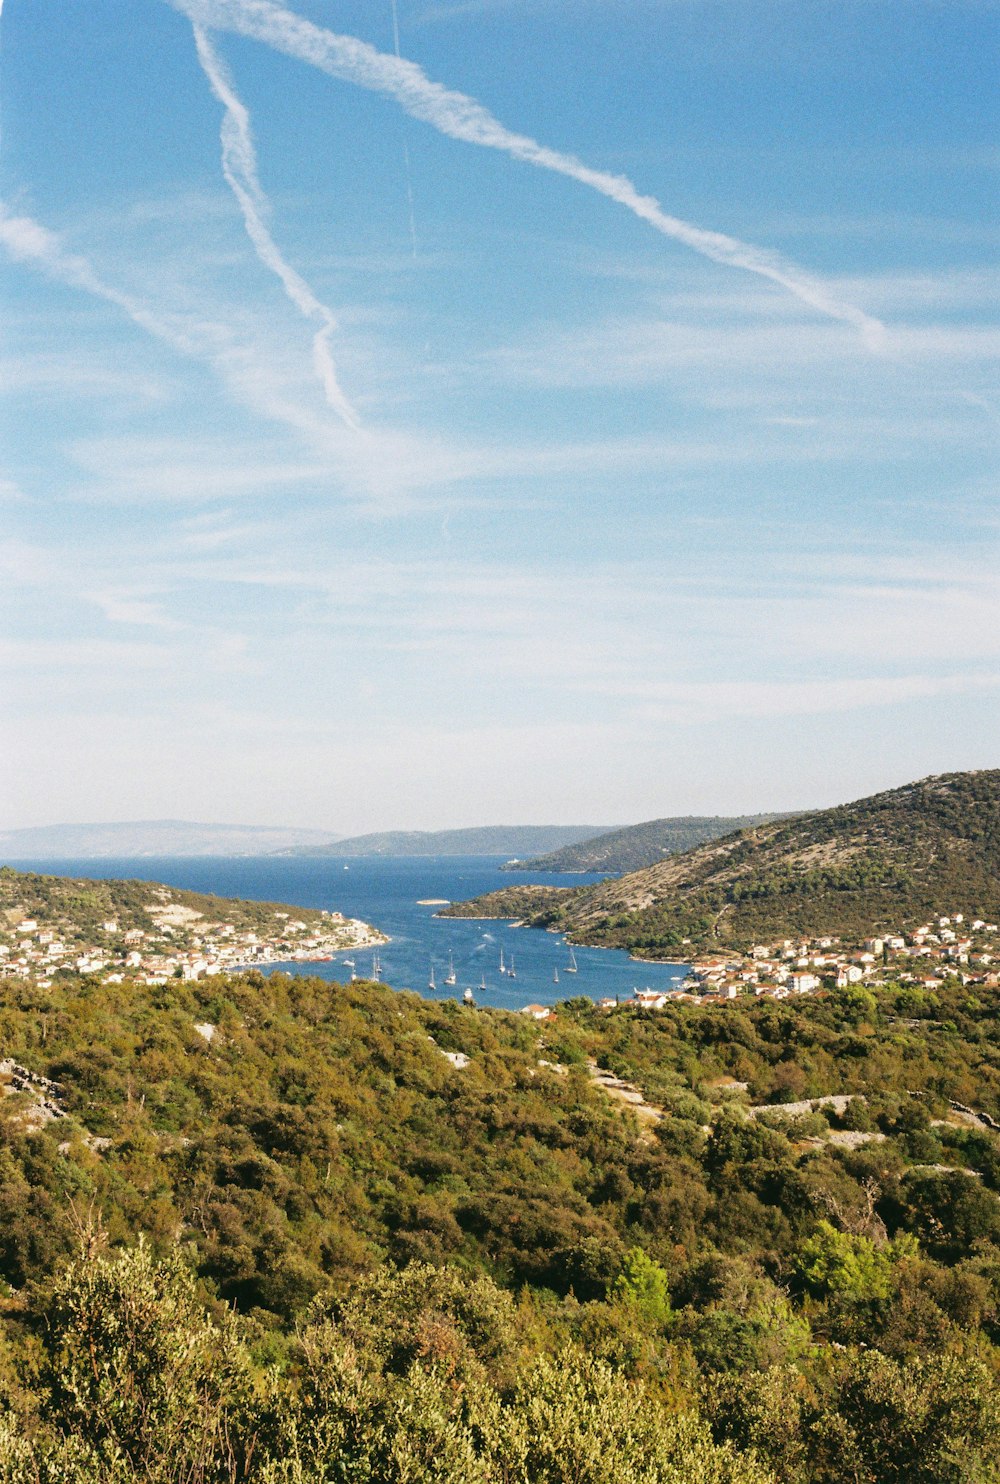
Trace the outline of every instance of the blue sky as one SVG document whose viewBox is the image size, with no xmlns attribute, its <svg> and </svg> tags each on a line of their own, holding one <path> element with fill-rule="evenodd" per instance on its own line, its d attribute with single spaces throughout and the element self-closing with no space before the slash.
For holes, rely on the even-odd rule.
<svg viewBox="0 0 1000 1484">
<path fill-rule="evenodd" d="M 361 829 L 507 821 L 570 822 L 821 805 L 950 768 L 996 766 L 1000 711 L 996 207 L 998 7 L 990 3 L 637 0 L 397 0 L 398 62 L 391 0 L 5 0 L 0 17 L 2 103 L 0 589 L 0 824 L 171 817 Z"/>
</svg>

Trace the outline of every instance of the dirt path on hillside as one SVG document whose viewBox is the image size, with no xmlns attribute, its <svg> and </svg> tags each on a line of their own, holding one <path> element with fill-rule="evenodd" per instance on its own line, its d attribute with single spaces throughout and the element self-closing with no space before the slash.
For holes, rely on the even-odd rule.
<svg viewBox="0 0 1000 1484">
<path fill-rule="evenodd" d="M 598 1066 L 596 1062 L 588 1059 L 587 1066 L 588 1074 L 595 1086 L 599 1087 L 610 1097 L 631 1108 L 641 1122 L 649 1125 L 657 1123 L 665 1116 L 663 1110 L 647 1102 L 641 1090 L 607 1070 Z"/>
</svg>

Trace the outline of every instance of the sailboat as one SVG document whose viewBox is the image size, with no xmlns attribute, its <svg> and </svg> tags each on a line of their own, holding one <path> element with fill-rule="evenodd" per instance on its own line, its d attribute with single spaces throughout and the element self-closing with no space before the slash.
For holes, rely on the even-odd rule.
<svg viewBox="0 0 1000 1484">
<path fill-rule="evenodd" d="M 510 978 L 516 978 L 516 974 L 513 953 L 510 960 L 510 964 L 507 970 L 507 976 Z"/>
<path fill-rule="evenodd" d="M 381 967 L 379 953 L 376 951 L 373 952 L 372 971 L 372 979 L 378 981 L 381 974 Z"/>
<path fill-rule="evenodd" d="M 430 975 L 428 984 L 428 988 L 433 991 L 435 991 L 437 986 L 436 987 L 433 960 L 431 962 Z"/>
<path fill-rule="evenodd" d="M 453 955 L 449 952 L 449 971 L 443 982 L 448 986 L 454 986 L 456 983 L 456 974 L 453 961 Z"/>
<path fill-rule="evenodd" d="M 553 982 L 558 985 L 559 982 L 558 969 L 555 967 L 553 975 Z"/>
<path fill-rule="evenodd" d="M 499 972 L 501 976 L 505 975 L 507 972 L 505 965 L 504 954 L 501 946 L 499 961 Z"/>
<path fill-rule="evenodd" d="M 569 962 L 565 967 L 564 972 L 574 974 L 578 972 L 577 964 L 575 958 L 572 946 L 568 944 Z"/>
<path fill-rule="evenodd" d="M 480 984 L 479 988 L 481 992 L 485 992 L 487 988 L 485 977 L 485 973 L 483 973 Z"/>
</svg>

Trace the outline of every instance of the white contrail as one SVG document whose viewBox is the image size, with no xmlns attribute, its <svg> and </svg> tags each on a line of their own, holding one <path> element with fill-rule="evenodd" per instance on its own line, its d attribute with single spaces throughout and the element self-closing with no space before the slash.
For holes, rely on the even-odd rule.
<svg viewBox="0 0 1000 1484">
<path fill-rule="evenodd" d="M 61 282 L 115 306 L 141 329 L 183 355 L 209 365 L 232 395 L 271 420 L 311 439 L 328 453 L 342 454 L 344 450 L 331 443 L 332 428 L 273 389 L 241 351 L 230 343 L 221 326 L 211 321 L 179 322 L 156 313 L 139 300 L 105 282 L 83 257 L 65 252 L 57 235 L 31 218 L 8 214 L 0 201 L 0 245 L 11 259 L 28 265 Z"/>
<path fill-rule="evenodd" d="M 201 26 L 195 20 L 193 28 L 198 57 L 213 92 L 225 110 L 221 128 L 223 174 L 239 205 L 247 233 L 262 264 L 278 277 L 288 297 L 305 318 L 319 322 L 320 326 L 313 339 L 313 361 L 328 403 L 351 429 L 359 429 L 359 418 L 339 384 L 330 349 L 330 339 L 337 327 L 334 315 L 316 296 L 301 275 L 285 261 L 264 220 L 269 206 L 260 185 L 248 111 L 236 94 L 226 69 Z"/>
<path fill-rule="evenodd" d="M 820 313 L 858 328 L 871 348 L 880 348 L 886 332 L 881 322 L 855 306 L 839 300 L 795 264 L 770 251 L 666 214 L 654 197 L 642 195 L 628 178 L 593 169 L 574 156 L 543 146 L 530 137 L 510 131 L 474 99 L 432 81 L 416 63 L 381 52 L 362 40 L 322 29 L 270 0 L 167 0 L 172 5 L 203 25 L 249 36 L 334 76 L 395 99 L 407 112 L 450 137 L 500 151 L 538 167 L 572 178 L 624 206 L 665 236 L 678 241 L 711 260 L 755 274 L 776 283 Z"/>
<path fill-rule="evenodd" d="M 417 257 L 414 199 L 410 158 L 407 137 L 403 132 L 403 149 L 412 256 Z M 397 60 L 401 60 L 397 0 L 391 0 L 391 8 L 394 50 Z"/>
<path fill-rule="evenodd" d="M 0 202 L 0 243 L 13 260 L 38 266 L 52 277 L 112 304 L 121 310 L 142 329 L 186 355 L 200 355 L 204 350 L 194 338 L 150 310 L 138 300 L 105 283 L 94 271 L 85 258 L 64 252 L 57 236 L 48 229 L 29 217 L 9 215 Z"/>
</svg>

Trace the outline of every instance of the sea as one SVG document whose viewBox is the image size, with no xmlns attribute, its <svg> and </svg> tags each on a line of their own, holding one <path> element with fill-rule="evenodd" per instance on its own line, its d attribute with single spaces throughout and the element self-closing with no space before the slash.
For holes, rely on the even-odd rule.
<svg viewBox="0 0 1000 1484">
<path fill-rule="evenodd" d="M 77 877 L 148 880 L 198 892 L 331 910 L 372 923 L 390 938 L 377 949 L 381 982 L 434 999 L 459 998 L 470 988 L 477 1003 L 516 1011 L 531 1003 L 550 1005 L 575 996 L 629 999 L 637 988 L 675 989 L 686 976 L 688 965 L 632 960 L 625 951 L 574 946 L 577 973 L 570 973 L 570 950 L 563 935 L 499 922 L 438 917 L 441 901 L 457 901 L 518 884 L 582 885 L 604 879 L 601 875 L 504 872 L 504 856 L 366 857 L 149 857 L 24 860 L 7 861 L 17 869 Z M 323 962 L 272 964 L 265 970 L 312 975 L 339 982 L 351 977 L 351 958 L 358 978 L 372 978 L 374 951 L 358 949 Z M 443 984 L 452 964 L 457 981 L 453 987 Z M 512 973 L 500 974 L 500 954 Z"/>
</svg>

